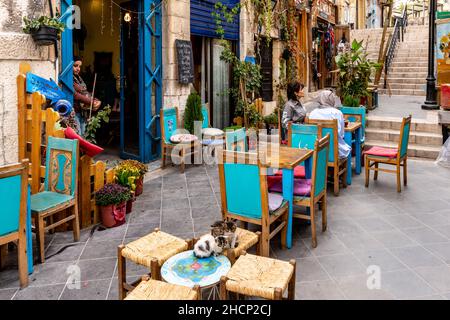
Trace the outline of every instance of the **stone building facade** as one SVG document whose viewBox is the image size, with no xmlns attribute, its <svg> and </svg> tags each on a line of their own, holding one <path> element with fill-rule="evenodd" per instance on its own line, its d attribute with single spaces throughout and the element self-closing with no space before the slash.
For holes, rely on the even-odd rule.
<svg viewBox="0 0 450 320">
<path fill-rule="evenodd" d="M 5 0 L 0 2 L 0 68 L 1 72 L 0 83 L 0 165 L 16 162 L 18 149 L 17 106 L 17 98 L 16 79 L 19 69 L 19 62 L 24 61 L 29 62 L 33 71 L 47 78 L 57 79 L 57 73 L 56 61 L 53 47 L 37 47 L 29 35 L 23 33 L 22 28 L 22 17 L 41 11 L 42 11 L 42 1 L 26 0 Z M 44 10 L 49 10 L 47 6 Z"/>
</svg>

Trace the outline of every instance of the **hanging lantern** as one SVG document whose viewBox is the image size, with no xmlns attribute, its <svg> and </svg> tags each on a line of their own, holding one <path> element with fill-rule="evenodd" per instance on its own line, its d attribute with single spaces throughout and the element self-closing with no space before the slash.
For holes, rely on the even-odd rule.
<svg viewBox="0 0 450 320">
<path fill-rule="evenodd" d="M 124 21 L 128 23 L 131 21 L 131 16 L 129 12 L 127 12 L 124 16 Z"/>
</svg>

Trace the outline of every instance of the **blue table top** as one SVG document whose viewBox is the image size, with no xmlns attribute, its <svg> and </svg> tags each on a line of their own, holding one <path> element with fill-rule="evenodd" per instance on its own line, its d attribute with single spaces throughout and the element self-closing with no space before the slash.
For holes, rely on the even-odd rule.
<svg viewBox="0 0 450 320">
<path fill-rule="evenodd" d="M 208 258 L 200 258 L 195 257 L 192 250 L 190 250 L 178 254 L 168 259 L 163 265 L 161 269 L 161 275 L 164 280 L 169 283 L 192 287 L 195 285 L 199 285 L 201 287 L 207 287 L 215 284 L 219 282 L 221 276 L 226 275 L 231 268 L 231 264 L 228 258 L 222 255 L 216 257 L 212 256 Z"/>
</svg>

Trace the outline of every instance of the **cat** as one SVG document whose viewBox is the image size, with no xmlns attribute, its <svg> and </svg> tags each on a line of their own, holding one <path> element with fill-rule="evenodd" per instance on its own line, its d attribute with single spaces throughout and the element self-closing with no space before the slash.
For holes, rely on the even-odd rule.
<svg viewBox="0 0 450 320">
<path fill-rule="evenodd" d="M 238 237 L 236 233 L 237 226 L 235 221 L 230 221 L 224 220 L 226 221 L 217 221 L 211 225 L 211 235 L 215 238 L 218 245 L 224 249 L 234 248 L 238 246 Z"/>
<path fill-rule="evenodd" d="M 194 255 L 198 258 L 206 258 L 211 256 L 212 255 L 216 256 L 222 253 L 223 248 L 222 247 L 218 245 L 219 239 L 210 234 L 206 234 L 200 238 L 194 246 L 194 251 L 193 249 Z"/>
</svg>

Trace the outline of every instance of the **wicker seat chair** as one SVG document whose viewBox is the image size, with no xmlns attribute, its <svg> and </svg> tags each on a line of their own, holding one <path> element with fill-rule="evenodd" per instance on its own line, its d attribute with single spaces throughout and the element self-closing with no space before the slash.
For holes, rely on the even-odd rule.
<svg viewBox="0 0 450 320">
<path fill-rule="evenodd" d="M 248 254 L 242 254 L 227 274 L 220 279 L 220 294 L 221 300 L 225 300 L 229 299 L 229 293 L 234 293 L 238 295 L 257 297 L 272 300 L 283 300 L 283 292 L 288 291 L 288 300 L 294 300 L 295 296 L 295 278 L 296 263 L 293 259 L 289 262 Z"/>
<path fill-rule="evenodd" d="M 157 228 L 153 232 L 126 245 L 119 245 L 118 250 L 118 267 L 119 297 L 123 300 L 128 292 L 134 289 L 134 284 L 128 284 L 126 281 L 126 259 L 130 260 L 135 263 L 149 268 L 152 279 L 157 280 L 161 279 L 160 269 L 164 262 L 171 257 L 177 254 L 192 248 L 192 240 L 184 240 L 161 231 Z"/>
<path fill-rule="evenodd" d="M 192 288 L 184 286 L 176 285 L 156 280 L 151 279 L 148 277 L 144 276 L 139 284 L 136 288 L 132 290 L 124 300 L 201 300 L 200 287 L 197 285 Z"/>
</svg>

